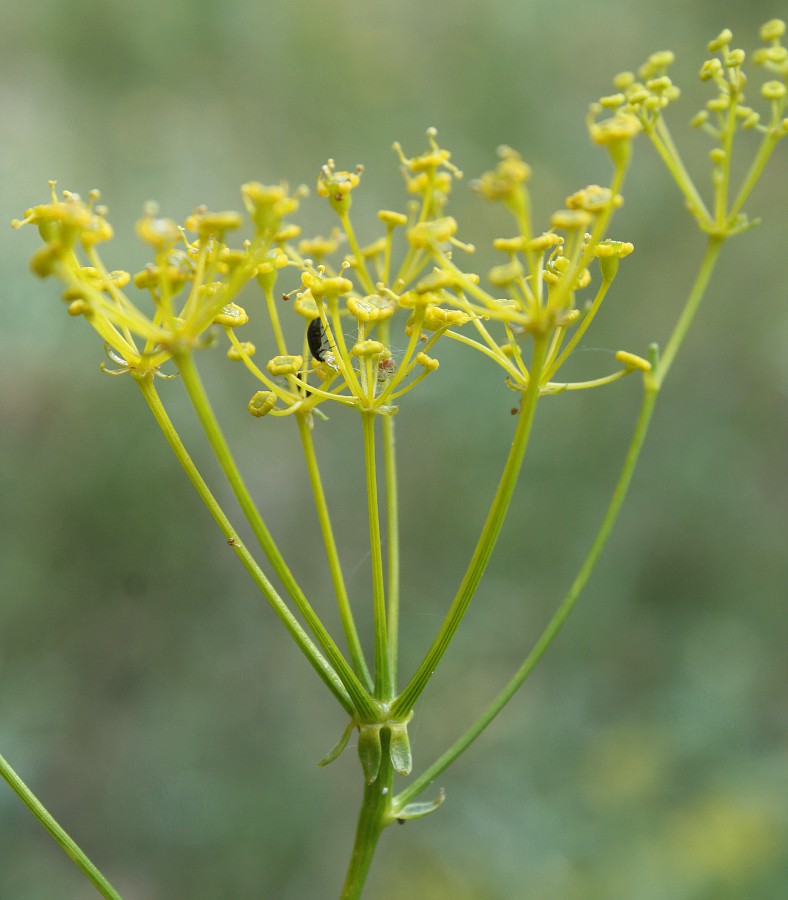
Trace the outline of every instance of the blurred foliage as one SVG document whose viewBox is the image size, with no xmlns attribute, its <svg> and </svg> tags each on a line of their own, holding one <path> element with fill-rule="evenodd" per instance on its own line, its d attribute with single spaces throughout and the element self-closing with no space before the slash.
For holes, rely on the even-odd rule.
<svg viewBox="0 0 788 900">
<path fill-rule="evenodd" d="M 786 217 L 788 162 L 782 146 L 747 211 L 765 224 L 730 243 L 696 328 L 666 386 L 636 480 L 618 529 L 576 615 L 520 697 L 442 780 L 449 798 L 438 815 L 385 834 L 369 887 L 370 898 L 596 900 L 731 900 L 784 897 L 788 876 L 788 711 L 785 706 L 788 576 Z M 336 893 L 350 848 L 360 784 L 352 753 L 322 772 L 313 767 L 342 731 L 342 717 L 252 589 L 172 459 L 129 380 L 100 377 L 101 348 L 83 323 L 67 320 L 52 284 L 35 282 L 26 269 L 36 236 L 9 232 L 0 244 L 4 315 L 0 338 L 0 573 L 0 750 L 128 900 L 321 899 Z M 327 157 L 367 166 L 353 221 L 402 198 L 392 140 L 419 147 L 430 124 L 470 178 L 490 166 L 501 142 L 517 147 L 534 168 L 534 198 L 545 215 L 575 188 L 604 177 L 608 162 L 586 139 L 582 115 L 618 70 L 636 66 L 653 50 L 671 47 L 685 98 L 670 120 L 694 163 L 704 166 L 705 141 L 680 129 L 705 99 L 696 76 L 708 40 L 726 25 L 745 49 L 754 46 L 758 25 L 781 11 L 763 1 L 522 3 L 512 0 L 417 3 L 214 0 L 5 0 L 0 15 L 0 218 L 8 221 L 45 196 L 48 177 L 81 193 L 100 186 L 118 232 L 107 263 L 131 268 L 147 259 L 131 227 L 148 197 L 178 219 L 200 201 L 219 208 L 238 207 L 238 184 L 251 179 L 310 183 Z M 412 725 L 417 771 L 449 743 L 513 671 L 568 585 L 606 501 L 639 398 L 635 380 L 590 395 L 548 398 L 505 535 L 471 613 Z M 403 669 L 409 671 L 440 621 L 479 529 L 509 439 L 511 398 L 487 366 L 460 369 L 447 355 L 435 380 L 397 418 L 403 488 Z M 642 141 L 613 235 L 636 243 L 586 352 L 607 353 L 665 339 L 702 250 L 675 191 Z M 205 355 L 212 390 L 286 556 L 318 596 L 325 576 L 303 470 L 288 423 L 253 421 L 242 412 L 250 389 L 242 374 Z M 0 788 L 0 898 L 78 900 L 92 891 L 9 790 Z M 356 507 L 360 443 L 336 415 L 318 433 L 355 596 L 366 591 L 365 524 Z M 459 187 L 451 209 L 482 250 L 498 230 L 497 214 Z M 197 437 L 176 380 L 163 389 L 189 442 Z M 298 218 L 308 232 L 330 228 L 328 213 L 313 199 Z"/>
</svg>

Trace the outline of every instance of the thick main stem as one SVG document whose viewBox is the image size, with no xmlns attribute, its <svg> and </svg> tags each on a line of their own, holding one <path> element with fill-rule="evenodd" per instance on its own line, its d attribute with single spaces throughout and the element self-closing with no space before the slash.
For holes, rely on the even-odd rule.
<svg viewBox="0 0 788 900">
<path fill-rule="evenodd" d="M 378 776 L 372 784 L 365 785 L 361 809 L 359 815 L 353 849 L 343 889 L 340 900 L 358 900 L 361 896 L 378 841 L 383 830 L 392 821 L 391 808 L 393 777 L 393 769 L 389 753 L 389 734 L 384 728 L 381 733 L 382 758 Z"/>
</svg>

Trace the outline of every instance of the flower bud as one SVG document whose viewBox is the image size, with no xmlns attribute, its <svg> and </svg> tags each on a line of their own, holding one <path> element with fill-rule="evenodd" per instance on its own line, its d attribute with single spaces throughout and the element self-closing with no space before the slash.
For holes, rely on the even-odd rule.
<svg viewBox="0 0 788 900">
<path fill-rule="evenodd" d="M 785 22 L 778 19 L 773 19 L 761 25 L 760 34 L 760 39 L 765 42 L 778 41 L 784 35 L 786 28 Z"/>
</svg>

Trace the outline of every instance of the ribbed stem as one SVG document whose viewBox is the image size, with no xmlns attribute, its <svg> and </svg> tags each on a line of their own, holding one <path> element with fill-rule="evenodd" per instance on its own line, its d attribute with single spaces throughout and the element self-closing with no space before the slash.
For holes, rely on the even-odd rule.
<svg viewBox="0 0 788 900">
<path fill-rule="evenodd" d="M 391 807 L 393 776 L 393 769 L 389 753 L 389 734 L 384 728 L 381 733 L 382 757 L 379 773 L 373 784 L 365 784 L 362 805 L 358 820 L 354 845 L 342 893 L 341 900 L 358 900 L 361 896 L 380 835 L 391 820 Z"/>
</svg>

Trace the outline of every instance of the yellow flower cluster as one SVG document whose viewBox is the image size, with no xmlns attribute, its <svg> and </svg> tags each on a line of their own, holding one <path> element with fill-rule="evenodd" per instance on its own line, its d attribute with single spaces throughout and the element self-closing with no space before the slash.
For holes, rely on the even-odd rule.
<svg viewBox="0 0 788 900">
<path fill-rule="evenodd" d="M 161 373 L 161 365 L 207 343 L 211 330 L 222 329 L 229 340 L 228 358 L 241 362 L 261 385 L 248 405 L 252 416 L 299 414 L 309 416 L 326 401 L 388 416 L 398 410 L 394 402 L 439 367 L 434 348 L 444 336 L 481 352 L 504 368 L 509 386 L 521 391 L 530 383 L 524 340 L 530 335 L 552 336 L 547 368 L 553 375 L 569 353 L 562 340 L 570 327 L 585 331 L 616 271 L 613 262 L 631 252 L 632 245 L 603 239 L 608 220 L 622 200 L 616 188 L 593 185 L 572 194 L 550 220 L 550 230 L 532 234 L 527 186 L 531 169 L 511 147 L 500 148 L 498 167 L 473 183 L 485 198 L 502 202 L 515 217 L 519 232 L 494 244 L 508 259 L 488 273 L 494 295 L 481 288 L 481 277 L 458 266 L 454 252 L 473 253 L 473 245 L 458 239 L 459 224 L 444 212 L 454 179 L 462 176 L 431 128 L 425 153 L 409 157 L 395 144 L 411 201 L 406 212 L 382 210 L 378 217 L 385 233 L 361 247 L 349 217 L 353 193 L 361 184 L 362 166 L 344 172 L 331 160 L 318 172 L 317 191 L 335 210 L 340 224 L 328 237 L 300 238 L 300 228 L 285 219 L 297 210 L 304 191 L 251 182 L 240 189 L 253 237 L 233 246 L 228 240 L 244 223 L 240 213 L 196 208 L 181 226 L 149 204 L 136 227 L 137 236 L 152 250 L 153 261 L 138 273 L 106 270 L 95 246 L 113 235 L 95 191 L 87 202 L 67 191 L 59 199 L 52 184 L 51 202 L 31 209 L 14 225 L 37 224 L 46 245 L 32 259 L 35 273 L 63 280 L 70 314 L 84 316 L 104 339 L 114 375 L 129 372 L 139 378 Z M 237 297 L 248 282 L 256 281 L 263 290 L 269 327 L 261 328 L 253 311 L 251 329 L 274 336 L 276 354 L 261 367 L 254 360 L 256 345 L 235 333 L 251 319 Z M 591 283 L 595 259 L 601 272 L 596 300 L 580 313 L 574 297 Z M 276 298 L 277 277 L 286 266 L 300 270 L 300 287 Z M 302 325 L 294 348 L 283 315 L 290 308 Z M 551 394 L 556 387 L 545 381 L 544 390 Z"/>
<path fill-rule="evenodd" d="M 108 356 L 119 367 L 110 374 L 129 372 L 139 377 L 160 373 L 160 367 L 173 357 L 200 344 L 206 332 L 214 325 L 230 330 L 246 324 L 249 316 L 234 300 L 244 285 L 255 276 L 264 281 L 289 261 L 281 246 L 282 216 L 297 208 L 297 195 L 289 195 L 284 187 L 264 188 L 260 185 L 244 185 L 242 192 L 255 228 L 255 237 L 236 249 L 225 243 L 226 234 L 243 224 L 238 212 L 211 212 L 200 206 L 181 225 L 159 216 L 156 207 L 149 204 L 136 228 L 138 237 L 153 250 L 154 260 L 138 273 L 106 269 L 95 246 L 113 235 L 103 207 L 97 206 L 98 192 L 91 192 L 86 203 L 79 195 L 65 191 L 59 199 L 52 182 L 50 202 L 29 209 L 22 220 L 13 221 L 14 228 L 26 224 L 36 224 L 45 243 L 32 259 L 32 270 L 41 277 L 56 276 L 66 285 L 63 295 L 71 315 L 82 315 L 103 338 Z M 131 284 L 139 293 L 136 300 L 123 290 Z"/>
</svg>

